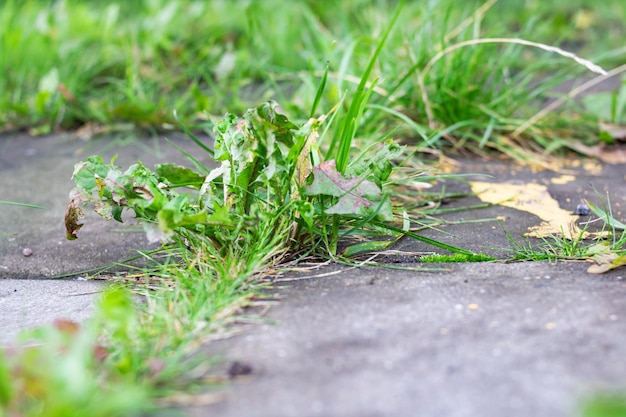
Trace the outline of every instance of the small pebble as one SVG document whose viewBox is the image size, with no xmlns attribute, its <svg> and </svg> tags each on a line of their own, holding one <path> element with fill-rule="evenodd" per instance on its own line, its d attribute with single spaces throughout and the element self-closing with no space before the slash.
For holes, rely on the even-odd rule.
<svg viewBox="0 0 626 417">
<path fill-rule="evenodd" d="M 231 363 L 228 369 L 228 374 L 230 378 L 233 378 L 241 376 L 249 375 L 253 373 L 253 368 L 250 364 L 243 362 L 235 361 Z"/>
<path fill-rule="evenodd" d="M 583 216 L 587 216 L 591 213 L 591 209 L 590 208 L 587 204 L 583 203 L 579 204 L 578 204 L 574 212 L 575 215 Z"/>
<path fill-rule="evenodd" d="M 27 247 L 26 247 L 22 249 L 22 252 L 23 256 L 28 257 L 32 255 L 33 253 L 32 249 Z"/>
</svg>

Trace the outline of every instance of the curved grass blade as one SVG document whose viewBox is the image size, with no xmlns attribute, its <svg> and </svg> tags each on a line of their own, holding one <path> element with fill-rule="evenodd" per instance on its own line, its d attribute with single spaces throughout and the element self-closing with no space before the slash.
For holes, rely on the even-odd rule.
<svg viewBox="0 0 626 417">
<path fill-rule="evenodd" d="M 23 207 L 27 208 L 46 209 L 46 207 L 44 206 L 36 205 L 32 204 L 24 203 L 9 201 L 0 200 L 0 204 L 11 205 Z"/>
<path fill-rule="evenodd" d="M 380 222 L 371 222 L 376 226 L 387 229 L 391 231 L 403 234 L 415 239 L 436 247 L 449 251 L 453 253 L 471 256 L 477 255 L 475 253 L 465 249 L 461 248 L 429 238 L 407 230 L 387 224 Z"/>
</svg>

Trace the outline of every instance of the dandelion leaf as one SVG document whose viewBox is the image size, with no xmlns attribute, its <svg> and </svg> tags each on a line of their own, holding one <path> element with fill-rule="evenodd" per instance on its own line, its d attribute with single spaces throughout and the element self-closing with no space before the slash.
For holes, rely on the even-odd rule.
<svg viewBox="0 0 626 417">
<path fill-rule="evenodd" d="M 307 193 L 311 195 L 326 195 L 339 198 L 334 205 L 324 211 L 328 214 L 348 215 L 364 217 L 375 214 L 380 220 L 392 220 L 391 203 L 381 192 L 380 188 L 374 182 L 361 178 L 347 178 L 337 171 L 335 160 L 324 161 L 313 169 L 314 180 L 307 189 Z"/>
</svg>

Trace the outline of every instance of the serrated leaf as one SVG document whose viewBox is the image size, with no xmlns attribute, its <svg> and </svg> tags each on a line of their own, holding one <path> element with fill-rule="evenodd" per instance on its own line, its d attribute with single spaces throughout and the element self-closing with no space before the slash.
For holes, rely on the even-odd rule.
<svg viewBox="0 0 626 417">
<path fill-rule="evenodd" d="M 328 214 L 332 214 L 362 216 L 367 216 L 376 212 L 377 217 L 383 220 L 391 220 L 392 216 L 391 209 L 391 204 L 388 199 L 384 199 L 378 186 L 374 182 L 359 178 L 345 178 L 341 173 L 337 171 L 335 160 L 328 160 L 313 168 L 313 172 L 314 178 L 312 183 L 307 189 L 307 193 L 311 195 L 325 195 L 337 197 L 338 201 L 331 207 L 324 211 Z"/>
</svg>

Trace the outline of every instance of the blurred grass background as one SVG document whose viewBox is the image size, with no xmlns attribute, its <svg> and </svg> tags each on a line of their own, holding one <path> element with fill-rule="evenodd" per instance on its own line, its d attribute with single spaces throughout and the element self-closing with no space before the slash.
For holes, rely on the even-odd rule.
<svg viewBox="0 0 626 417">
<path fill-rule="evenodd" d="M 172 115 L 174 109 L 187 124 L 229 111 L 238 113 L 268 98 L 277 99 L 293 119 L 306 119 L 326 64 L 331 74 L 319 110 L 327 111 L 355 88 L 379 35 L 391 16 L 396 2 L 388 0 L 311 1 L 249 0 L 137 0 L 133 1 L 75 0 L 6 0 L 0 4 L 0 132 L 28 129 L 33 135 L 89 127 L 93 132 L 129 128 L 154 132 L 178 129 Z M 416 76 L 437 53 L 458 42 L 493 37 L 519 38 L 564 48 L 609 69 L 626 63 L 626 4 L 622 1 L 515 0 L 489 1 L 420 0 L 408 2 L 379 59 L 374 75 L 381 78 L 372 100 L 372 110 L 359 127 L 361 136 L 373 136 L 395 128 L 398 136 L 420 140 L 429 146 L 462 145 L 472 148 L 486 145 L 502 150 L 505 138 L 553 97 L 553 87 L 572 77 L 593 75 L 587 69 L 556 54 L 515 44 L 485 44 L 458 49 L 437 62 L 424 80 L 434 119 L 429 123 Z M 597 115 L 573 103 L 546 118 L 529 135 L 533 144 L 553 150 L 555 137 L 597 142 Z"/>
</svg>

